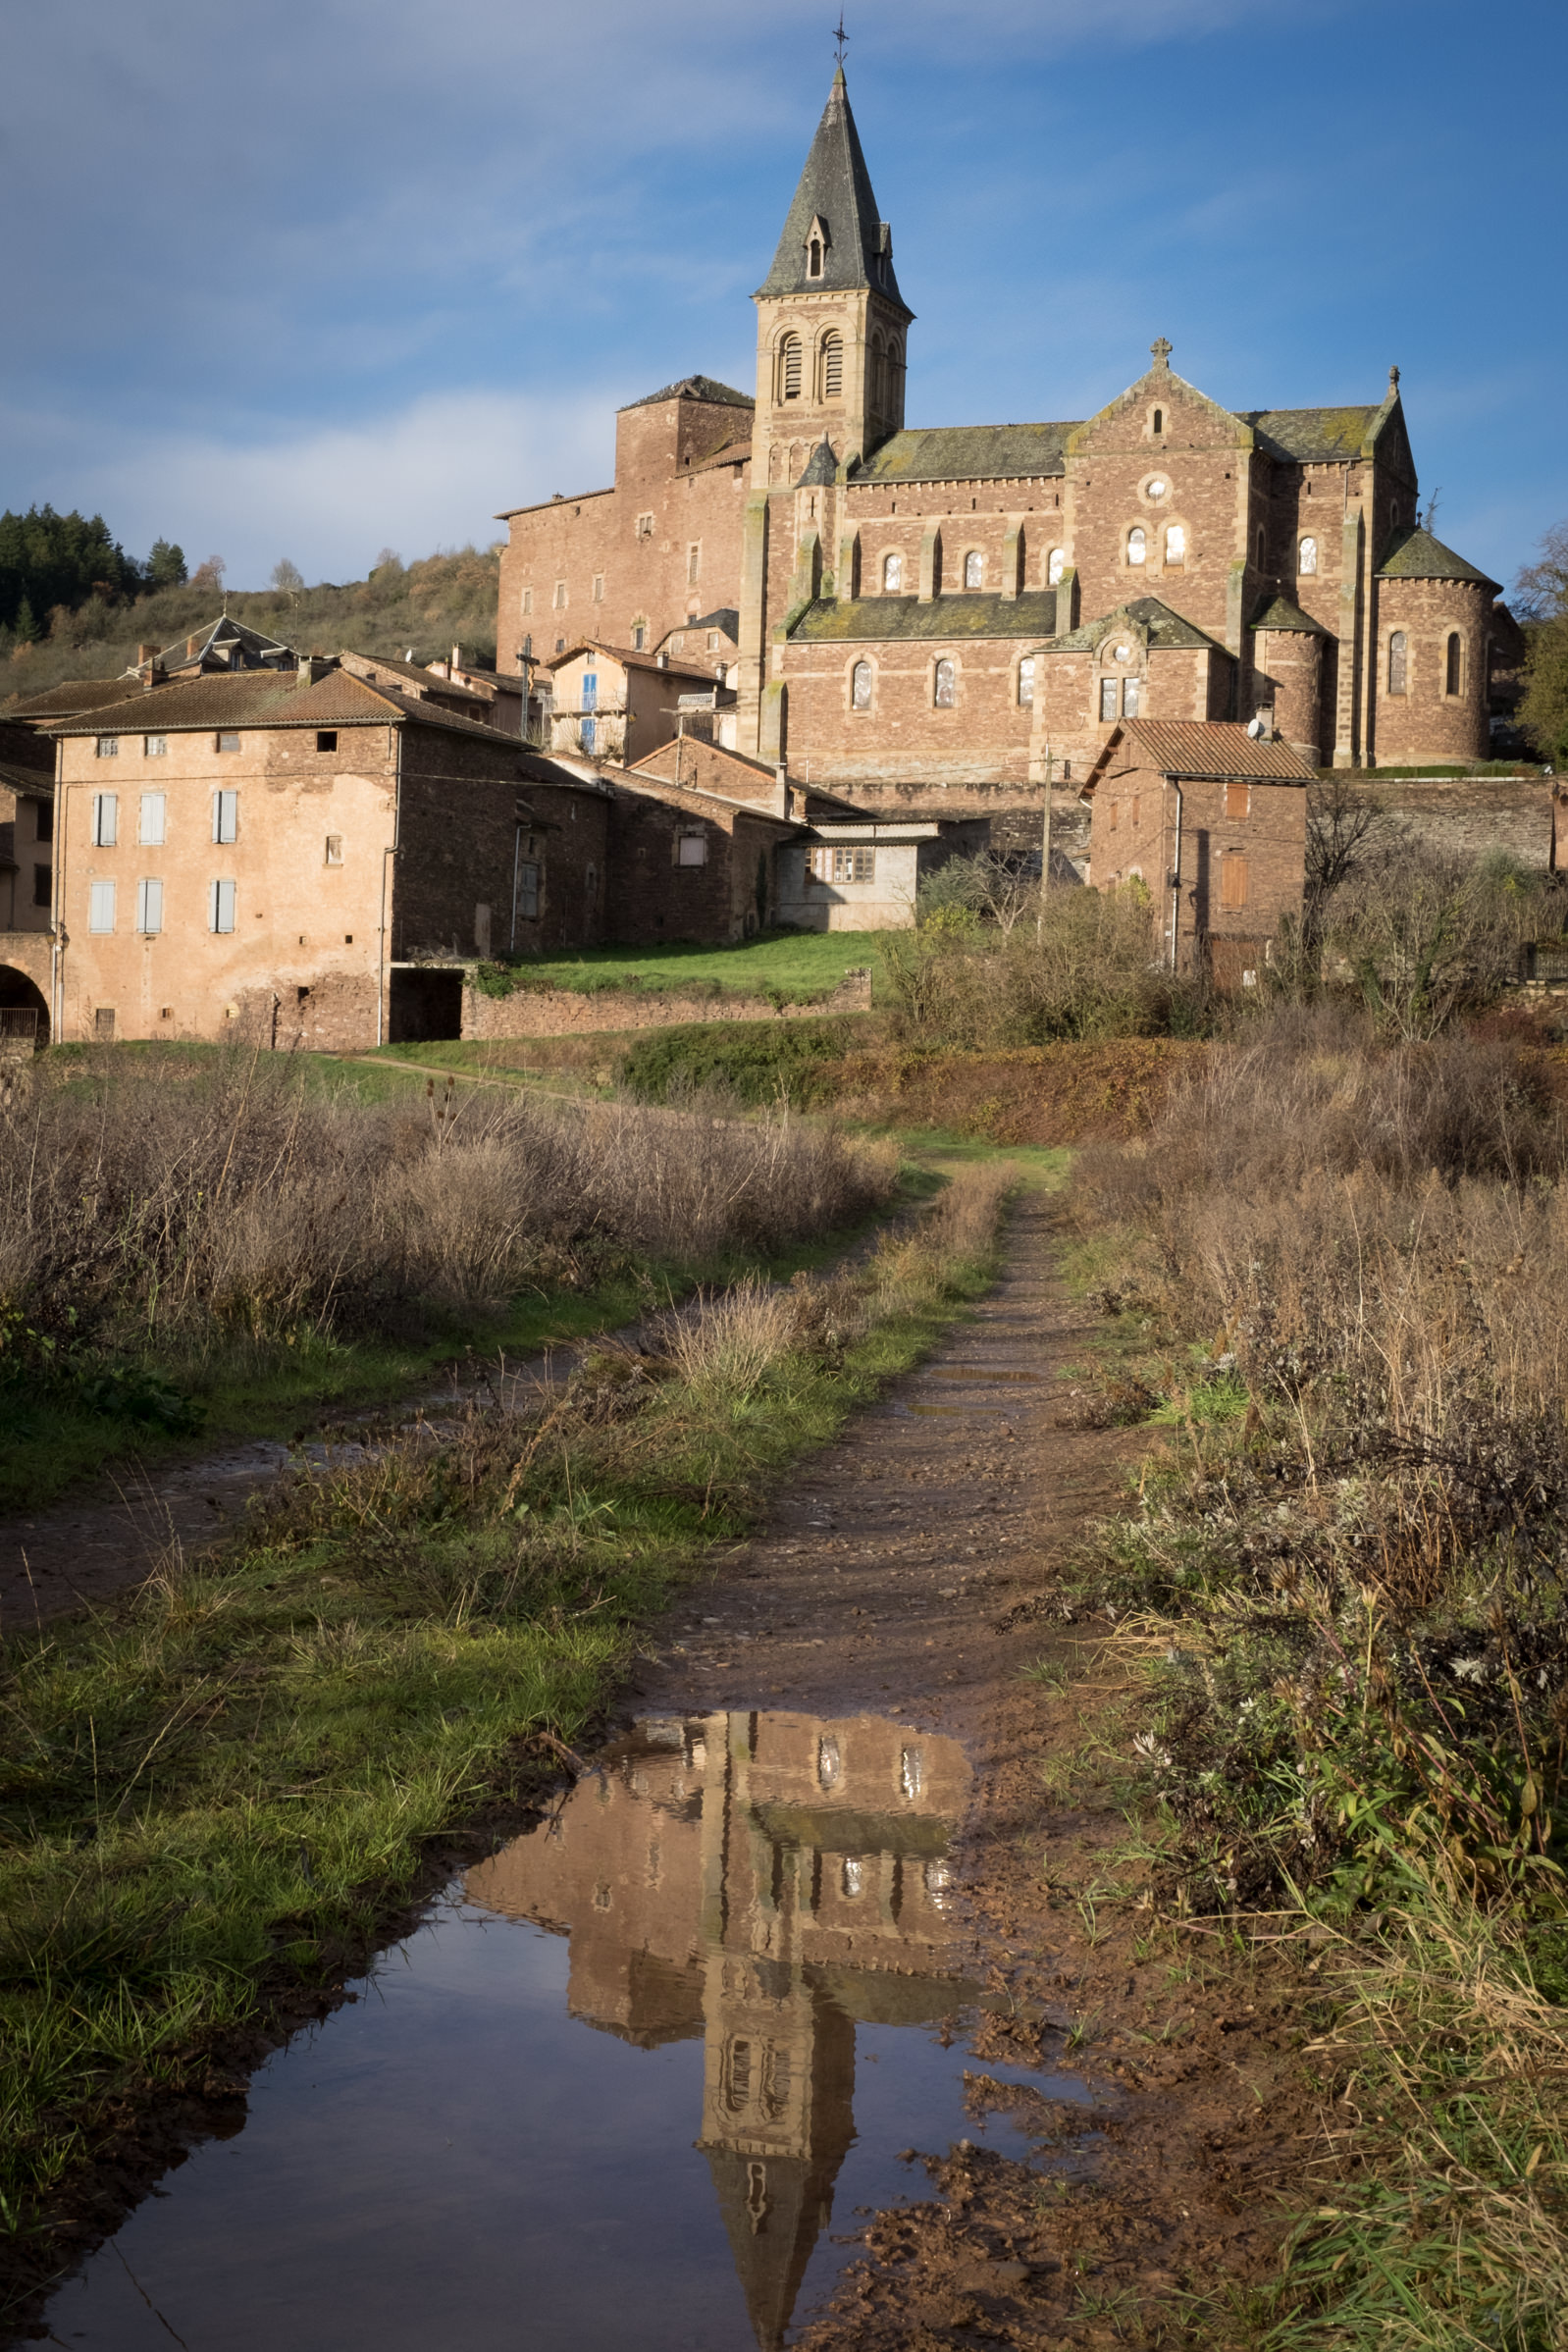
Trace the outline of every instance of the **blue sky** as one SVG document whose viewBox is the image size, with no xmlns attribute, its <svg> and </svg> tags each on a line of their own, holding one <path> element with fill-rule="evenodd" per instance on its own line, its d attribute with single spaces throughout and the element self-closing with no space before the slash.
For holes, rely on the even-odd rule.
<svg viewBox="0 0 1568 2352">
<path fill-rule="evenodd" d="M 829 0 L 719 11 L 685 0 L 588 0 L 573 10 L 533 0 L 289 0 L 238 15 L 197 0 L 11 4 L 0 122 L 7 201 L 7 329 L 0 357 L 0 504 L 97 507 L 134 554 L 160 532 L 227 560 L 232 586 L 259 585 L 284 554 L 314 578 L 361 578 L 384 544 L 412 555 L 496 535 L 495 509 L 609 479 L 615 405 L 697 369 L 751 389 L 753 305 L 832 75 Z M 1234 408 L 1378 399 L 1397 360 L 1424 491 L 1438 490 L 1437 533 L 1506 581 L 1568 507 L 1567 326 L 1557 168 L 1568 41 L 1563 0 L 1521 0 L 1490 15 L 1457 0 L 1297 0 L 1288 9 L 1222 0 L 850 1 L 850 92 L 911 306 L 910 423 L 1084 416 L 1137 376 L 1162 333 L 1178 372 Z"/>
</svg>

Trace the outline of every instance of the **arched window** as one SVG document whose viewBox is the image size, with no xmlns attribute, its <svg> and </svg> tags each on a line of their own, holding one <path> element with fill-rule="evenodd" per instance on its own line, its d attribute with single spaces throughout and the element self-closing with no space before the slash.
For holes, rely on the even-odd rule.
<svg viewBox="0 0 1568 2352">
<path fill-rule="evenodd" d="M 809 242 L 809 276 L 813 279 L 821 278 L 823 251 L 820 237 L 812 236 Z"/>
<path fill-rule="evenodd" d="M 1146 535 L 1142 526 L 1133 526 L 1126 536 L 1126 560 L 1129 565 L 1143 565 L 1146 561 Z"/>
<path fill-rule="evenodd" d="M 800 398 L 802 390 L 802 347 L 799 336 L 792 333 L 786 336 L 780 347 L 780 395 L 785 401 Z"/>
<path fill-rule="evenodd" d="M 1036 665 L 1034 656 L 1026 656 L 1019 661 L 1018 680 L 1018 702 L 1020 706 L 1032 706 L 1034 699 Z"/>
<path fill-rule="evenodd" d="M 1307 536 L 1300 541 L 1298 552 L 1298 574 L 1302 576 L 1316 575 L 1318 568 L 1318 543 L 1314 537 Z"/>
<path fill-rule="evenodd" d="M 1157 407 L 1152 411 L 1152 432 L 1155 437 L 1163 436 L 1164 426 L 1163 410 Z"/>
<path fill-rule="evenodd" d="M 1060 583 L 1066 564 L 1065 550 L 1059 547 L 1049 550 L 1047 566 L 1047 586 L 1054 587 Z"/>
<path fill-rule="evenodd" d="M 1164 558 L 1167 565 L 1180 565 L 1184 563 L 1185 553 L 1185 528 L 1177 523 L 1168 526 L 1165 534 Z"/>
<path fill-rule="evenodd" d="M 872 677 L 871 664 L 865 660 L 859 660 L 853 667 L 851 681 L 851 706 L 855 711 L 867 711 L 871 708 Z"/>
<path fill-rule="evenodd" d="M 885 556 L 883 566 L 883 593 L 902 593 L 903 559 L 901 553 L 893 552 Z"/>
<path fill-rule="evenodd" d="M 971 550 L 965 556 L 964 575 L 964 585 L 967 590 L 977 590 L 983 588 L 984 570 L 984 559 L 980 552 Z"/>
<path fill-rule="evenodd" d="M 835 331 L 829 331 L 822 341 L 822 394 L 827 400 L 842 397 L 843 380 L 843 344 L 841 336 Z"/>
<path fill-rule="evenodd" d="M 944 657 L 936 662 L 934 672 L 933 697 L 935 707 L 952 708 L 956 702 L 956 683 L 954 662 Z"/>
<path fill-rule="evenodd" d="M 1387 692 L 1391 695 L 1404 695 L 1407 690 L 1407 648 L 1405 632 L 1395 631 L 1389 635 L 1387 656 Z"/>
<path fill-rule="evenodd" d="M 1447 636 L 1445 653 L 1445 691 L 1451 697 L 1456 697 L 1461 693 L 1463 667 L 1462 645 L 1460 635 L 1455 631 Z"/>
</svg>

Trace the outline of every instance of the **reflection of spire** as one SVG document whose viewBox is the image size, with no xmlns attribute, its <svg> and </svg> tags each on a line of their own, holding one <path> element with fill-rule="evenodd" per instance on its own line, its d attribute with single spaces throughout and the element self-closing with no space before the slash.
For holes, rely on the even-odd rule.
<svg viewBox="0 0 1568 2352">
<path fill-rule="evenodd" d="M 779 2352 L 853 2133 L 855 2020 L 910 2023 L 943 2013 L 965 1995 L 946 1968 L 945 1852 L 952 1823 L 966 1803 L 970 1770 L 956 1743 L 869 1716 L 825 1723 L 801 1714 L 734 1714 L 644 1724 L 574 1790 L 552 1821 L 467 1874 L 471 1900 L 564 1929 L 571 1937 L 571 2013 L 645 2048 L 702 2033 L 705 2047 L 701 2147 L 707 2161 L 759 2352 Z"/>
</svg>

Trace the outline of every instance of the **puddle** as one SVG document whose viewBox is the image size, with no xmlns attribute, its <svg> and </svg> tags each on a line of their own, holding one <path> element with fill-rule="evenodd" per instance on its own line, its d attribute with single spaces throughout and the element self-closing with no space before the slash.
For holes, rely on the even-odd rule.
<svg viewBox="0 0 1568 2352">
<path fill-rule="evenodd" d="M 944 2150 L 963 2135 L 1026 2153 L 1019 2125 L 964 2111 L 965 2044 L 938 2027 L 977 2008 L 977 1989 L 955 1970 L 945 1849 L 967 1799 L 971 1769 L 956 1743 L 886 1719 L 774 1713 L 646 1720 L 566 1796 L 550 1820 L 466 1874 L 418 1932 L 362 1984 L 360 2000 L 273 2057 L 253 2080 L 244 2129 L 198 2149 L 54 2298 L 47 2317 L 54 2341 L 106 2352 L 328 2352 L 374 2343 L 380 2352 L 510 2352 L 568 2345 L 576 2352 L 777 2352 L 852 2255 L 857 2212 L 929 2194 L 924 2170 L 896 2162 L 899 2149 Z M 1092 2132 L 1090 2096 L 1079 2079 L 986 2064 L 984 2072 L 1079 2106 Z"/>
</svg>

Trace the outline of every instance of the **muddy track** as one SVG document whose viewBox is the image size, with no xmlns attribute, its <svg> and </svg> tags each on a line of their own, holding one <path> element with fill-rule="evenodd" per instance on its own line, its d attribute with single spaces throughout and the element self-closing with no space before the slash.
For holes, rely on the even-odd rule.
<svg viewBox="0 0 1568 2352">
<path fill-rule="evenodd" d="M 1042 2103 L 1032 2162 L 959 2147 L 913 2151 L 908 2211 L 874 2221 L 835 2311 L 800 2339 L 818 2352 L 999 2342 L 1032 2347 L 1134 2341 L 1186 2295 L 1214 2296 L 1275 2268 L 1288 2192 L 1316 2136 L 1317 2113 L 1298 2076 L 1303 1980 L 1287 1953 L 1219 1964 L 1219 1943 L 1199 1929 L 1156 1928 L 1149 1912 L 1105 1891 L 1128 1826 L 1105 1784 L 1112 1758 L 1092 1752 L 1135 1692 L 1108 1622 L 1063 1623 L 1052 1573 L 1091 1521 L 1114 1510 L 1147 1434 L 1061 1427 L 1063 1371 L 1083 1358 L 1090 1323 L 1055 1274 L 1050 1204 L 1032 1195 L 1014 1214 L 1002 1281 L 936 1356 L 800 1471 L 764 1537 L 730 1558 L 676 1622 L 626 1697 L 626 1713 L 788 1709 L 822 1718 L 877 1713 L 959 1741 L 975 1770 L 973 1802 L 959 1856 L 958 1966 L 1008 1996 L 1014 2014 L 984 2019 L 973 2043 L 976 2112 L 1018 2099 L 985 2079 L 986 2060 L 1079 2071 L 1095 2092 L 1097 2113 L 1086 2130 Z M 1222 2341 L 1218 2315 L 1189 2340 Z M 1025 1675 L 1044 1658 L 1061 1689 Z"/>
</svg>

